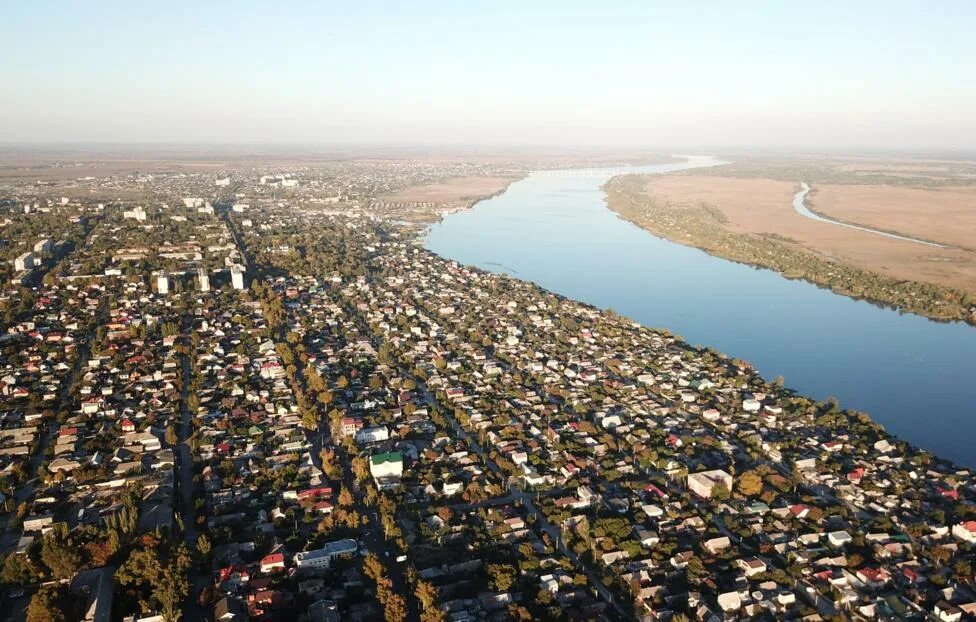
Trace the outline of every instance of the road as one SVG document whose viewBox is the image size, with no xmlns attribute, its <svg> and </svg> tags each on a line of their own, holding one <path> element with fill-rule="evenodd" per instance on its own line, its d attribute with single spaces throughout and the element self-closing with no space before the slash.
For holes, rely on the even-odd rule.
<svg viewBox="0 0 976 622">
<path fill-rule="evenodd" d="M 193 371 L 190 359 L 190 353 L 182 357 L 182 376 L 180 406 L 180 422 L 178 434 L 177 457 L 176 461 L 177 477 L 174 482 L 179 490 L 180 511 L 184 526 L 184 541 L 194 554 L 199 531 L 196 524 L 194 506 L 196 495 L 192 452 L 189 440 L 192 434 L 192 414 L 189 410 L 188 401 Z M 207 619 L 206 613 L 199 605 L 197 595 L 202 588 L 209 583 L 209 577 L 199 571 L 199 567 L 195 566 L 188 577 L 190 584 L 190 594 L 183 607 L 183 620 L 190 622 L 202 622 Z M 192 325 L 192 318 L 187 310 L 182 317 L 182 343 L 189 347 L 190 342 L 189 335 Z"/>
<path fill-rule="evenodd" d="M 544 513 L 537 508 L 533 501 L 535 495 L 510 486 L 508 496 L 493 499 L 481 502 L 477 505 L 496 505 L 507 504 L 509 500 L 524 507 L 535 519 L 537 524 L 550 538 L 575 567 L 587 577 L 592 591 L 609 604 L 622 620 L 628 620 L 632 617 L 614 597 L 613 592 L 604 585 L 601 578 L 581 561 L 574 551 L 565 545 L 560 529 L 550 523 Z M 481 458 L 491 471 L 503 479 L 508 479 L 495 462 L 488 457 L 481 445 L 464 430 L 448 408 L 444 410 L 444 416 L 454 429 L 457 435 L 469 445 Z M 426 403 L 431 406 L 436 399 L 423 385 Z M 546 495 L 556 494 L 560 491 L 546 491 Z M 422 386 L 418 380 L 418 387 Z"/>
</svg>

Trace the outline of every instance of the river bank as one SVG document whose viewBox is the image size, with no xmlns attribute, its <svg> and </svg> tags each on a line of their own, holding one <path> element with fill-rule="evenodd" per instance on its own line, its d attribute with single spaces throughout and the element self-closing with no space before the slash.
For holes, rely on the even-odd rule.
<svg viewBox="0 0 976 622">
<path fill-rule="evenodd" d="M 786 279 L 770 270 L 758 269 L 654 236 L 607 209 L 602 185 L 615 176 L 633 173 L 661 175 L 724 164 L 712 158 L 694 157 L 682 164 L 627 168 L 596 169 L 574 174 L 533 174 L 510 186 L 507 192 L 431 224 L 423 234 L 423 246 L 443 257 L 536 283 L 546 290 L 605 309 L 611 309 L 648 327 L 661 327 L 693 344 L 703 344 L 747 361 L 767 379 L 783 376 L 788 387 L 817 399 L 837 398 L 842 406 L 867 413 L 890 433 L 960 464 L 976 465 L 969 439 L 976 434 L 976 386 L 970 381 L 976 372 L 976 331 L 966 324 L 934 322 L 915 314 L 900 313 L 797 280 Z M 788 213 L 795 183 L 783 185 Z"/>
<path fill-rule="evenodd" d="M 788 235 L 749 232 L 735 229 L 722 209 L 704 202 L 675 202 L 660 200 L 648 195 L 644 176 L 622 175 L 610 179 L 603 187 L 608 208 L 622 218 L 653 234 L 680 244 L 697 248 L 715 256 L 751 266 L 773 270 L 786 278 L 803 280 L 841 295 L 940 321 L 961 321 L 976 325 L 976 303 L 969 293 L 949 286 L 907 278 L 901 278 L 864 268 L 839 258 L 815 252 Z"/>
</svg>

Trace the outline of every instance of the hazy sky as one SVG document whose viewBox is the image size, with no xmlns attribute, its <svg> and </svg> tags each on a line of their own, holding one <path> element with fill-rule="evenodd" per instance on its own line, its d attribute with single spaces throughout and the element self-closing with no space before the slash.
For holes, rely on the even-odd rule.
<svg viewBox="0 0 976 622">
<path fill-rule="evenodd" d="M 9 1 L 0 5 L 0 142 L 123 141 L 183 142 L 340 141 L 451 143 L 828 148 L 970 149 L 976 146 L 976 1 L 688 2 L 476 2 L 155 2 Z"/>
</svg>

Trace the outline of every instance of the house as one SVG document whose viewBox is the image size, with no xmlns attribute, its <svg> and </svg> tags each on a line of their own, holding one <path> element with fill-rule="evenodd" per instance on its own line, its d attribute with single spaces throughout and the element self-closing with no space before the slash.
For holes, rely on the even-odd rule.
<svg viewBox="0 0 976 622">
<path fill-rule="evenodd" d="M 399 485 L 403 470 L 403 458 L 401 453 L 397 452 L 389 452 L 391 453 L 376 454 L 370 458 L 370 472 L 378 488 L 382 490 L 393 488 Z"/>
<path fill-rule="evenodd" d="M 341 618 L 336 601 L 331 600 L 321 599 L 310 604 L 308 608 L 308 616 L 312 622 L 340 622 Z"/>
<path fill-rule="evenodd" d="M 722 608 L 722 610 L 729 613 L 738 611 L 742 606 L 742 601 L 738 592 L 734 591 L 720 594 L 717 598 L 718 605 Z"/>
<path fill-rule="evenodd" d="M 688 486 L 691 491 L 699 496 L 707 499 L 711 497 L 716 486 L 724 486 L 727 491 L 732 491 L 733 479 L 730 474 L 722 470 L 712 470 L 687 475 L 687 482 Z"/>
<path fill-rule="evenodd" d="M 863 582 L 873 587 L 884 585 L 891 579 L 891 575 L 888 570 L 882 567 L 876 568 L 865 567 L 856 571 L 856 577 Z"/>
<path fill-rule="evenodd" d="M 976 521 L 967 521 L 953 526 L 952 531 L 953 536 L 971 544 L 976 542 Z"/>
<path fill-rule="evenodd" d="M 756 557 L 736 560 L 736 564 L 744 573 L 748 577 L 765 572 L 767 568 L 766 564 L 760 559 Z"/>
<path fill-rule="evenodd" d="M 24 519 L 22 527 L 24 532 L 35 531 L 43 531 L 48 527 L 52 525 L 54 521 L 54 515 L 49 513 L 50 514 L 36 515 L 27 517 Z"/>
<path fill-rule="evenodd" d="M 266 574 L 279 571 L 285 569 L 285 559 L 283 553 L 271 553 L 260 560 L 260 571 Z"/>
<path fill-rule="evenodd" d="M 361 418 L 357 417 L 343 417 L 341 424 L 341 433 L 343 437 L 354 436 L 357 432 L 363 428 L 363 422 Z"/>
<path fill-rule="evenodd" d="M 944 600 L 940 600 L 936 604 L 934 608 L 935 615 L 940 622 L 958 622 L 962 619 L 963 611 L 958 607 Z"/>
<path fill-rule="evenodd" d="M 214 606 L 214 618 L 215 622 L 233 622 L 244 621 L 248 619 L 246 607 L 240 599 L 233 596 L 225 596 L 218 601 Z"/>
<path fill-rule="evenodd" d="M 294 558 L 296 567 L 301 570 L 308 569 L 324 569 L 329 568 L 334 560 L 339 558 L 355 555 L 358 550 L 358 544 L 355 540 L 349 539 L 345 539 L 328 543 L 319 549 L 297 553 Z"/>
<path fill-rule="evenodd" d="M 363 428 L 355 432 L 355 439 L 357 444 L 361 445 L 382 442 L 390 439 L 389 429 L 385 426 L 373 426 L 375 427 Z"/>
<path fill-rule="evenodd" d="M 731 545 L 731 540 L 726 536 L 722 536 L 720 537 L 712 538 L 703 542 L 703 546 L 705 550 L 714 555 L 730 547 Z"/>
</svg>

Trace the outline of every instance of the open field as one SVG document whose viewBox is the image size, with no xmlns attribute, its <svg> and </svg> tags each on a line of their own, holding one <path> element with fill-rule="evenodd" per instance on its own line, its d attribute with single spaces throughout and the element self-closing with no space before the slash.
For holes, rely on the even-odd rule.
<svg viewBox="0 0 976 622">
<path fill-rule="evenodd" d="M 794 182 L 806 181 L 812 185 L 837 184 L 892 186 L 925 189 L 966 186 L 976 186 L 976 160 L 946 158 L 940 159 L 850 157 L 833 157 L 813 155 L 769 156 L 765 157 L 729 155 L 722 158 L 732 162 L 722 167 L 684 171 L 685 175 L 734 177 L 750 179 L 763 178 Z"/>
<path fill-rule="evenodd" d="M 471 176 L 451 178 L 439 183 L 431 184 L 415 185 L 394 193 L 378 197 L 379 201 L 392 202 L 419 203 L 433 203 L 436 207 L 449 208 L 461 208 L 480 199 L 502 192 L 513 182 L 522 178 L 518 174 L 508 176 Z"/>
<path fill-rule="evenodd" d="M 891 238 L 809 219 L 796 213 L 791 204 L 799 184 L 768 179 L 670 175 L 647 177 L 646 192 L 653 201 L 682 206 L 708 205 L 718 210 L 727 221 L 720 225 L 733 233 L 757 235 L 773 234 L 814 253 L 899 279 L 915 280 L 968 290 L 976 296 L 976 253 L 960 248 L 939 248 Z M 976 231 L 976 207 L 965 208 L 965 196 L 976 198 L 976 188 L 958 191 L 846 185 L 829 185 L 824 187 L 814 186 L 814 200 L 807 204 L 830 217 L 952 245 L 966 243 L 966 232 Z M 976 206 L 971 198 L 969 205 Z"/>
<path fill-rule="evenodd" d="M 924 189 L 883 185 L 822 184 L 815 186 L 807 199 L 807 206 L 826 216 L 836 219 L 970 250 L 976 252 L 976 186 L 950 186 L 934 189 Z"/>
<path fill-rule="evenodd" d="M 968 186 L 959 176 L 967 173 L 968 166 L 951 163 L 952 185 L 943 183 L 949 174 L 945 165 L 933 165 L 933 183 L 926 183 L 917 164 L 896 184 L 856 184 L 851 176 L 862 170 L 856 164 L 832 162 L 800 163 L 790 160 L 760 169 L 752 162 L 659 176 L 627 175 L 615 178 L 606 185 L 609 209 L 652 233 L 724 258 L 774 270 L 785 276 L 806 280 L 844 295 L 865 299 L 938 319 L 954 319 L 976 323 L 976 252 L 968 234 L 976 228 L 976 186 Z M 804 180 L 812 184 L 807 206 L 833 219 L 945 244 L 945 249 L 809 219 L 795 212 L 791 201 Z M 877 163 L 869 164 L 873 176 L 883 167 Z M 896 164 L 884 170 L 906 172 Z"/>
</svg>

